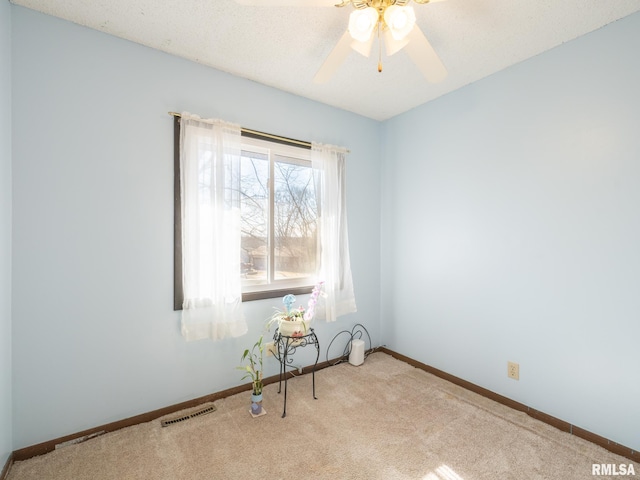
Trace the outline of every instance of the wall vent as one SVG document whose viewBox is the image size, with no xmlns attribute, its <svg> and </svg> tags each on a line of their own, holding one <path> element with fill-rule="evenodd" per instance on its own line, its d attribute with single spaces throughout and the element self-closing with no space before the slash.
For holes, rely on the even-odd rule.
<svg viewBox="0 0 640 480">
<path fill-rule="evenodd" d="M 166 427 L 174 424 L 183 422 L 189 419 L 193 418 L 216 411 L 216 407 L 212 405 L 205 408 L 196 411 L 192 413 L 183 415 L 179 417 L 163 420 L 161 422 L 162 427 Z"/>
</svg>

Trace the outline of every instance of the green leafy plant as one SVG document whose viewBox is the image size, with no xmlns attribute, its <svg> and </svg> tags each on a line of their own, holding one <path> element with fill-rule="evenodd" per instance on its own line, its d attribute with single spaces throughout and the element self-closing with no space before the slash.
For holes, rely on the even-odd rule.
<svg viewBox="0 0 640 480">
<path fill-rule="evenodd" d="M 245 349 L 240 362 L 246 362 L 246 364 L 236 367 L 236 368 L 245 372 L 245 374 L 242 379 L 250 378 L 252 383 L 252 390 L 254 395 L 259 395 L 262 393 L 263 385 L 263 353 L 265 347 L 263 343 L 263 336 L 261 335 L 258 340 L 251 349 Z"/>
</svg>

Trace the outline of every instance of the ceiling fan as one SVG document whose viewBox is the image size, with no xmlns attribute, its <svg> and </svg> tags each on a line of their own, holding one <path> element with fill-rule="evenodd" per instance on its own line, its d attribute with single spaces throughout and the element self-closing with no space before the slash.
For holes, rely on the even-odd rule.
<svg viewBox="0 0 640 480">
<path fill-rule="evenodd" d="M 355 8 L 350 15 L 347 31 L 341 37 L 314 77 L 314 83 L 326 83 L 345 60 L 352 49 L 366 57 L 370 56 L 375 38 L 379 38 L 380 43 L 378 71 L 382 72 L 381 45 L 384 41 L 387 56 L 391 56 L 399 51 L 404 50 L 429 82 L 436 83 L 446 79 L 447 70 L 424 34 L 416 24 L 415 13 L 410 3 L 425 4 L 443 0 L 337 0 L 341 3 L 335 4 L 336 0 L 235 0 L 238 4 L 266 6 L 303 6 L 310 7 L 327 6 L 344 7 L 351 5 Z"/>
</svg>

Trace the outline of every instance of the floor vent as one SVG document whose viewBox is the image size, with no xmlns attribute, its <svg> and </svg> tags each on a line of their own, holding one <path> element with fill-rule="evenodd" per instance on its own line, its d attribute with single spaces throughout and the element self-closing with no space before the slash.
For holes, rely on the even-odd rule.
<svg viewBox="0 0 640 480">
<path fill-rule="evenodd" d="M 193 418 L 216 411 L 216 407 L 212 405 L 205 408 L 196 411 L 192 413 L 180 416 L 175 418 L 162 420 L 161 424 L 163 428 L 174 424 L 183 422 L 189 419 Z"/>
</svg>

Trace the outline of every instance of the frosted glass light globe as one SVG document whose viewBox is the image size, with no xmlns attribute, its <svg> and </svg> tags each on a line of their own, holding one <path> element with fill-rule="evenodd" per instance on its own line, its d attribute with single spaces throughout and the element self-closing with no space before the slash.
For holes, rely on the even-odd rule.
<svg viewBox="0 0 640 480">
<path fill-rule="evenodd" d="M 384 10 L 384 20 L 394 39 L 401 40 L 405 38 L 413 28 L 416 20 L 415 13 L 412 7 L 408 6 L 403 6 L 391 5 Z"/>
<path fill-rule="evenodd" d="M 363 42 L 365 42 L 369 39 L 374 28 L 378 21 L 378 13 L 375 8 L 371 7 L 367 7 L 369 8 L 354 10 L 350 15 L 348 30 L 353 39 Z"/>
</svg>

